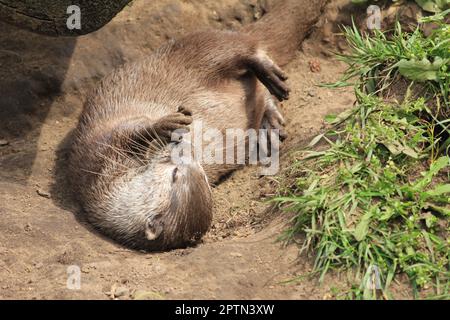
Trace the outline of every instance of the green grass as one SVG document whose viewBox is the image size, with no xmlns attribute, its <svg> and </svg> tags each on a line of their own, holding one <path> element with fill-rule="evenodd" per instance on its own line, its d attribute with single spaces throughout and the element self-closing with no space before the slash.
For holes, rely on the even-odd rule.
<svg viewBox="0 0 450 320">
<path fill-rule="evenodd" d="M 411 34 L 405 34 L 398 25 L 395 31 L 385 34 L 376 30 L 371 36 L 362 36 L 356 28 L 343 28 L 352 53 L 339 56 L 349 67 L 342 80 L 332 86 L 339 87 L 356 78 L 355 89 L 357 104 L 353 109 L 336 116 L 327 116 L 329 130 L 312 140 L 307 149 L 299 151 L 293 163 L 281 178 L 279 196 L 274 199 L 282 209 L 293 214 L 292 224 L 284 235 L 284 240 L 293 241 L 300 233 L 306 236 L 301 249 L 313 253 L 315 257 L 314 270 L 322 281 L 327 272 L 332 269 L 351 270 L 358 281 L 347 293 L 350 298 L 375 298 L 381 294 L 385 298 L 391 297 L 389 288 L 399 273 L 406 274 L 416 297 L 424 296 L 442 299 L 450 299 L 450 262 L 449 258 L 450 238 L 450 160 L 448 156 L 449 142 L 450 27 L 441 20 L 449 12 L 427 19 L 433 20 L 440 26 L 426 39 L 419 30 Z M 381 287 L 378 291 L 367 285 L 374 274 L 374 266 L 379 271 Z M 405 83 L 401 101 L 391 91 L 401 91 L 397 84 Z"/>
</svg>

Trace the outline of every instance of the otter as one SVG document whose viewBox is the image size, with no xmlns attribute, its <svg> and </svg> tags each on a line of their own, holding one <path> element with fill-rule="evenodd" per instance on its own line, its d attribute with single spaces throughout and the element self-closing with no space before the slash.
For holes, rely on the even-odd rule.
<svg viewBox="0 0 450 320">
<path fill-rule="evenodd" d="M 318 18 L 327 0 L 283 0 L 258 21 L 237 31 L 200 31 L 169 42 L 141 61 L 126 64 L 105 77 L 87 97 L 75 133 L 69 156 L 69 179 L 88 221 L 104 234 L 128 247 L 148 251 L 158 251 L 184 247 L 201 239 L 211 226 L 213 205 L 210 185 L 217 182 L 223 175 L 237 169 L 240 165 L 203 164 L 197 161 L 178 163 L 171 162 L 171 152 L 178 142 L 172 139 L 174 130 L 189 130 L 194 120 L 201 120 L 204 127 L 223 131 L 228 128 L 258 129 L 263 126 L 282 130 L 284 121 L 277 107 L 277 100 L 282 101 L 289 98 L 289 89 L 286 83 L 287 77 L 281 68 L 293 58 L 298 47 Z"/>
</svg>

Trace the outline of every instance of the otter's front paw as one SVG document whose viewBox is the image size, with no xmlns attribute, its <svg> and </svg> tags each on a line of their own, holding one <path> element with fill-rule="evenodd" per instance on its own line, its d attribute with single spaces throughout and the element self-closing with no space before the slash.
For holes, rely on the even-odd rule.
<svg viewBox="0 0 450 320">
<path fill-rule="evenodd" d="M 177 112 L 168 115 L 161 118 L 153 127 L 154 130 L 159 139 L 163 139 L 170 142 L 172 138 L 172 134 L 175 130 L 180 131 L 189 132 L 189 125 L 193 122 L 192 116 L 192 112 L 188 109 L 184 107 L 179 107 Z"/>
</svg>

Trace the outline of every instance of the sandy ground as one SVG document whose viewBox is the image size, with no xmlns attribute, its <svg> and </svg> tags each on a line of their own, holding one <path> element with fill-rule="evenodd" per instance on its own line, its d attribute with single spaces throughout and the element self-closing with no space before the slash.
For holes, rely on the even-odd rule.
<svg viewBox="0 0 450 320">
<path fill-rule="evenodd" d="M 64 173 L 68 136 L 75 125 L 82 106 L 84 93 L 99 79 L 120 64 L 146 55 L 166 40 L 203 27 L 232 28 L 259 18 L 265 1 L 229 0 L 223 2 L 167 0 L 149 1 L 137 0 L 100 31 L 77 39 L 61 38 L 55 39 L 33 34 L 2 24 L 0 30 L 0 137 L 9 144 L 0 147 L 0 299 L 111 299 L 114 292 L 119 299 L 143 298 L 154 299 L 312 299 L 333 298 L 330 289 L 347 287 L 346 278 L 332 275 L 321 285 L 314 279 L 306 279 L 299 282 L 282 283 L 311 271 L 311 259 L 305 256 L 299 257 L 297 245 L 285 245 L 275 240 L 286 227 L 287 217 L 268 206 L 263 200 L 273 192 L 271 178 L 258 178 L 255 166 L 237 172 L 214 189 L 215 209 L 213 226 L 203 242 L 196 247 L 162 253 L 143 253 L 128 250 L 101 236 L 80 218 L 78 206 L 71 201 L 65 182 Z M 291 99 L 282 106 L 287 122 L 288 139 L 283 145 L 283 153 L 305 144 L 323 128 L 323 118 L 326 114 L 337 113 L 352 106 L 354 99 L 351 89 L 338 91 L 317 87 L 318 83 L 336 81 L 345 67 L 329 54 L 329 50 L 339 50 L 342 44 L 331 39 L 342 1 L 334 1 L 312 36 L 304 43 L 295 60 L 286 68 L 292 90 Z M 81 269 L 81 290 L 67 289 L 67 268 L 73 264 Z M 320 66 L 320 71 L 311 72 L 310 61 Z"/>
</svg>

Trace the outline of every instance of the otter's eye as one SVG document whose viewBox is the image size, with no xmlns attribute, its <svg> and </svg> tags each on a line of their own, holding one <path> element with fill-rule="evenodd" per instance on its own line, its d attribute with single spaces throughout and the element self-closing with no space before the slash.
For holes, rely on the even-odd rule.
<svg viewBox="0 0 450 320">
<path fill-rule="evenodd" d="M 175 182 L 177 178 L 178 167 L 177 169 L 177 167 L 173 170 L 172 175 L 172 182 Z"/>
</svg>

